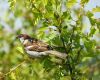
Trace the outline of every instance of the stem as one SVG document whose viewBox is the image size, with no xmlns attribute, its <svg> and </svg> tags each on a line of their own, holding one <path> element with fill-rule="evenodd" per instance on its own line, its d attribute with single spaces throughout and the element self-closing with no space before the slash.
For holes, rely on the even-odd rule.
<svg viewBox="0 0 100 80">
<path fill-rule="evenodd" d="M 72 77 L 73 71 L 73 70 L 71 66 L 69 58 L 70 58 L 69 54 L 66 58 L 67 58 L 66 64 L 67 64 L 70 72 L 71 78 L 71 80 L 75 80 L 73 76 Z M 60 35 L 61 40 L 63 44 L 63 46 L 65 50 L 66 54 L 70 53 L 69 52 L 69 50 L 67 51 L 64 39 L 63 38 L 61 35 L 61 30 L 58 26 L 58 28 Z M 61 28 L 61 24 L 60 22 L 60 26 Z"/>
<path fill-rule="evenodd" d="M 59 28 L 60 37 L 63 44 L 63 46 L 65 50 L 65 51 L 68 55 L 66 48 L 65 42 L 62 36 L 61 35 L 61 30 Z"/>
<path fill-rule="evenodd" d="M 25 62 L 25 60 L 23 61 L 19 64 L 18 65 L 11 69 L 10 70 L 10 71 L 5 74 L 1 77 L 0 76 L 0 80 L 4 78 L 8 75 L 14 71 L 19 67 Z"/>
<path fill-rule="evenodd" d="M 78 50 L 77 55 L 75 61 L 76 61 L 76 65 L 79 61 L 80 53 L 83 48 L 82 47 Z"/>
</svg>

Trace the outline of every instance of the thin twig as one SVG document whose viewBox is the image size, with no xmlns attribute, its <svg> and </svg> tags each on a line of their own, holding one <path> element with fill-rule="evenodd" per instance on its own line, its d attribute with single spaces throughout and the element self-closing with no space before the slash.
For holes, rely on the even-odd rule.
<svg viewBox="0 0 100 80">
<path fill-rule="evenodd" d="M 83 48 L 82 47 L 78 50 L 77 55 L 75 60 L 77 64 L 78 63 L 80 55 L 80 53 Z"/>
<path fill-rule="evenodd" d="M 67 62 L 66 63 L 68 66 L 70 72 L 71 78 L 71 80 L 74 80 L 74 77 L 72 76 L 73 72 L 73 70 L 71 66 L 70 62 L 69 58 L 70 60 L 70 56 L 69 55 L 65 58 L 67 58 Z M 61 30 L 58 26 L 58 32 L 59 30 L 61 40 L 65 49 L 66 54 L 68 54 L 69 53 L 66 48 L 65 42 L 62 36 L 61 35 Z M 59 26 L 61 27 L 61 25 L 62 21 L 61 21 Z"/>
<path fill-rule="evenodd" d="M 27 62 L 25 60 L 23 61 L 19 64 L 11 69 L 10 70 L 10 71 L 5 74 L 1 77 L 0 76 L 0 80 L 4 78 L 8 75 L 14 71 L 24 63 Z"/>
</svg>

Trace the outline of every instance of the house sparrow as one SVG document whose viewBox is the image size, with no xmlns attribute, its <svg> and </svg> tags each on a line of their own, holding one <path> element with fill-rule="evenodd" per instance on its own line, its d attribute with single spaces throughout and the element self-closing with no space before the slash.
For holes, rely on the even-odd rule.
<svg viewBox="0 0 100 80">
<path fill-rule="evenodd" d="M 34 38 L 32 38 L 26 34 L 21 34 L 16 37 L 19 38 L 21 42 L 27 50 L 41 52 L 51 50 L 52 48 L 47 44 L 42 41 L 38 40 Z"/>
<path fill-rule="evenodd" d="M 26 52 L 27 53 L 32 57 L 41 57 L 42 56 L 51 54 L 56 56 L 60 58 L 64 58 L 62 59 L 66 58 L 67 55 L 65 53 L 61 53 L 57 51 L 53 50 L 53 48 L 46 43 L 44 43 L 44 42 L 34 38 L 31 38 L 29 35 L 25 34 L 21 34 L 16 37 L 19 38 L 24 47 L 24 48 Z"/>
</svg>

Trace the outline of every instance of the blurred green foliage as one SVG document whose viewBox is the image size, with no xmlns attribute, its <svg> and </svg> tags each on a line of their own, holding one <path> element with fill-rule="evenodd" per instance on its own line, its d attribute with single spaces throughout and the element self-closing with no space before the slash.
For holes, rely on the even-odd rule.
<svg viewBox="0 0 100 80">
<path fill-rule="evenodd" d="M 93 18 L 93 12 L 87 11 L 84 10 L 84 6 L 88 3 L 89 0 L 81 0 L 80 5 L 80 7 L 76 8 L 75 7 L 76 2 L 77 4 L 77 0 L 9 0 L 8 2 L 10 7 L 9 8 L 6 12 L 6 13 L 1 16 L 3 17 L 0 17 L 0 76 L 1 80 L 5 79 L 6 80 L 72 80 L 100 80 L 100 50 L 95 48 L 96 46 L 100 46 L 100 24 L 100 20 L 98 19 Z M 25 33 L 30 35 L 33 37 L 37 38 L 46 42 L 52 46 L 53 45 L 61 47 L 61 46 L 65 47 L 63 49 L 59 48 L 60 51 L 65 50 L 65 53 L 69 55 L 68 56 L 63 62 L 63 59 L 61 64 L 53 62 L 52 61 L 53 58 L 49 57 L 44 57 L 40 59 L 29 59 L 27 55 L 23 54 L 23 51 L 19 48 L 17 47 L 21 46 L 20 42 L 16 39 L 16 35 L 21 34 L 21 33 Z M 26 62 L 22 61 L 26 60 Z"/>
</svg>

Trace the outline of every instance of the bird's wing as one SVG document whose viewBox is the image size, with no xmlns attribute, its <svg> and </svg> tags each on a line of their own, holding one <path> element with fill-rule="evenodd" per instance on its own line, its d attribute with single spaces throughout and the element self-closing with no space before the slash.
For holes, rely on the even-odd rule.
<svg viewBox="0 0 100 80">
<path fill-rule="evenodd" d="M 27 50 L 40 52 L 47 51 L 48 49 L 48 47 L 40 46 L 36 45 L 33 45 L 25 47 Z"/>
<path fill-rule="evenodd" d="M 36 42 L 37 45 L 43 47 L 47 47 L 48 45 L 48 44 L 44 42 L 39 40 L 39 41 Z"/>
<path fill-rule="evenodd" d="M 31 51 L 39 51 L 37 52 L 47 51 L 49 49 L 49 45 L 41 41 L 37 41 L 33 40 L 32 45 L 26 46 L 27 49 Z"/>
</svg>

